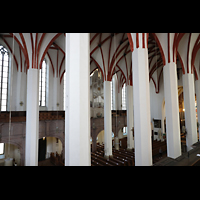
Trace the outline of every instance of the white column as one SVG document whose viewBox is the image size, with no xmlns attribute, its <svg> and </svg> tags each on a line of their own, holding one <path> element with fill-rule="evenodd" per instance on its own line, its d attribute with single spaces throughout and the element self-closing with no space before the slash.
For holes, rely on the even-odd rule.
<svg viewBox="0 0 200 200">
<path fill-rule="evenodd" d="M 39 70 L 30 68 L 27 73 L 27 93 L 26 122 L 26 131 L 25 152 L 25 165 L 28 166 L 37 166 L 38 164 L 38 143 L 39 123 Z"/>
<path fill-rule="evenodd" d="M 66 63 L 66 87 L 65 120 L 65 165 L 70 166 L 91 166 L 90 136 L 90 78 L 89 74 L 90 64 L 89 60 L 90 50 L 90 33 L 67 33 L 66 40 L 66 52 L 67 56 Z"/>
<path fill-rule="evenodd" d="M 177 74 L 176 64 L 174 63 L 167 63 L 163 70 L 164 74 L 164 88 L 165 102 L 166 122 L 166 127 L 167 147 L 167 156 L 172 158 L 176 158 L 180 156 L 181 154 L 181 150 L 180 129 L 179 112 L 178 95 Z"/>
<path fill-rule="evenodd" d="M 119 96 L 117 97 L 117 105 L 118 105 L 117 110 L 122 110 L 122 88 L 121 87 L 119 88 L 119 92 L 117 92 L 117 96 Z M 117 91 L 118 91 L 118 90 Z"/>
<path fill-rule="evenodd" d="M 112 155 L 112 127 L 111 110 L 111 82 L 109 81 L 104 81 L 104 147 L 105 157 L 109 157 L 107 156 Z"/>
<path fill-rule="evenodd" d="M 183 90 L 184 98 L 185 116 L 185 121 L 187 132 L 186 139 L 187 151 L 191 150 L 192 149 L 191 145 L 197 142 L 197 125 L 196 120 L 195 103 L 195 99 L 194 80 L 194 76 L 193 74 L 185 73 L 187 74 L 183 74 Z"/>
<path fill-rule="evenodd" d="M 117 77 L 115 74 L 113 77 L 113 96 L 114 98 L 113 99 L 114 103 L 113 101 L 114 105 L 114 110 L 117 110 L 117 104 L 118 100 L 117 102 L 118 95 L 117 97 L 118 92 L 117 81 Z"/>
<path fill-rule="evenodd" d="M 200 79 L 199 79 L 195 81 L 196 89 L 196 93 L 197 103 L 197 107 L 198 121 L 200 124 Z M 199 139 L 200 141 L 200 136 Z"/>
<path fill-rule="evenodd" d="M 22 72 L 21 77 L 21 82 L 20 97 L 21 95 L 20 101 L 23 101 L 23 106 L 19 106 L 21 107 L 20 110 L 21 111 L 25 111 L 26 109 L 26 99 L 27 101 L 26 97 L 27 89 L 27 84 L 23 84 L 26 83 L 27 77 L 26 73 Z"/>
<path fill-rule="evenodd" d="M 126 95 L 127 93 L 127 99 L 126 97 L 127 101 L 127 149 L 133 149 L 134 147 L 133 133 L 132 131 L 134 119 L 133 118 L 133 86 L 127 85 L 127 90 Z"/>
<path fill-rule="evenodd" d="M 135 151 L 135 165 L 138 166 L 148 166 L 152 165 L 152 154 L 151 133 L 150 110 L 150 104 L 149 81 L 149 77 L 148 54 L 148 50 L 147 48 L 143 49 L 139 48 L 134 50 L 132 54 L 133 65 L 133 83 L 134 91 L 133 89 L 134 109 L 134 129 Z"/>
<path fill-rule="evenodd" d="M 53 77 L 53 110 L 60 110 L 61 106 L 61 102 L 60 99 L 61 101 L 60 95 L 61 97 L 60 92 L 60 86 L 61 88 L 60 82 L 60 78 L 58 77 Z M 59 103 L 59 106 L 57 106 L 57 103 Z"/>
</svg>

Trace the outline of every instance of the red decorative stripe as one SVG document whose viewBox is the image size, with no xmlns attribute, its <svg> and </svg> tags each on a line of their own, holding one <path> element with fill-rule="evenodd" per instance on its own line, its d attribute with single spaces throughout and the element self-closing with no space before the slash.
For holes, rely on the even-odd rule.
<svg viewBox="0 0 200 200">
<path fill-rule="evenodd" d="M 139 35 L 140 34 L 136 33 L 136 48 L 139 48 Z"/>
<path fill-rule="evenodd" d="M 191 32 L 189 35 L 188 45 L 187 50 L 187 73 L 189 73 L 189 50 L 191 37 Z"/>
<path fill-rule="evenodd" d="M 157 44 L 158 44 L 161 55 L 162 57 L 164 67 L 166 64 L 165 56 L 161 45 L 160 42 L 155 33 L 152 33 L 152 34 L 155 39 Z"/>
<path fill-rule="evenodd" d="M 142 33 L 142 38 L 143 48 L 145 48 L 145 33 Z"/>
<path fill-rule="evenodd" d="M 178 51 L 177 50 L 177 55 L 180 61 L 183 73 L 184 74 L 185 74 L 185 70 L 183 62 L 181 57 Z"/>
<path fill-rule="evenodd" d="M 62 33 L 59 33 L 55 35 L 51 40 L 47 46 L 44 52 L 43 53 L 42 57 L 40 61 L 39 67 L 41 70 L 42 64 L 42 63 L 47 52 L 49 48 L 52 44 Z M 38 44 L 38 48 L 39 50 L 39 46 Z"/>
<path fill-rule="evenodd" d="M 63 76 L 64 76 L 65 70 L 64 70 L 60 78 L 60 84 L 61 84 Z"/>
<path fill-rule="evenodd" d="M 27 69 L 29 69 L 29 60 L 28 53 L 25 40 L 23 34 L 21 33 L 19 33 L 21 39 L 23 44 L 24 48 L 21 49 L 24 49 L 24 54 L 27 61 Z"/>
<path fill-rule="evenodd" d="M 52 60 L 48 52 L 47 53 L 47 54 L 49 58 L 52 68 L 53 72 L 53 78 L 54 76 L 54 68 Z"/>
<path fill-rule="evenodd" d="M 61 70 L 64 60 L 65 60 L 65 56 L 63 56 L 60 66 L 59 71 L 59 77 L 60 75 Z"/>
<path fill-rule="evenodd" d="M 131 33 L 127 33 L 127 35 L 129 42 L 132 53 L 134 49 L 133 46 L 133 42 L 132 38 Z"/>
</svg>

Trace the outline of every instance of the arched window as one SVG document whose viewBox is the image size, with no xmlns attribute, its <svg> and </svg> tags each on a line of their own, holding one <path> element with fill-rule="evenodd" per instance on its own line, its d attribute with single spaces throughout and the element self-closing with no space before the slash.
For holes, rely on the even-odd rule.
<svg viewBox="0 0 200 200">
<path fill-rule="evenodd" d="M 126 86 L 124 83 L 122 90 L 122 110 L 126 110 Z"/>
<path fill-rule="evenodd" d="M 39 76 L 39 106 L 46 106 L 46 85 L 47 79 L 46 81 L 47 77 L 47 63 L 45 59 L 44 59 L 42 64 L 42 68 L 40 69 Z"/>
<path fill-rule="evenodd" d="M 0 110 L 2 111 L 6 111 L 7 109 L 7 104 L 8 88 L 8 82 L 9 66 L 9 53 L 7 49 L 4 46 L 0 45 Z"/>
</svg>

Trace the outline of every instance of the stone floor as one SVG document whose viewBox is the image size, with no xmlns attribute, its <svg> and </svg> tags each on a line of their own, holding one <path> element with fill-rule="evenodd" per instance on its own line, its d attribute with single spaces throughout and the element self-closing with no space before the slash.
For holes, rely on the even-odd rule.
<svg viewBox="0 0 200 200">
<path fill-rule="evenodd" d="M 184 153 L 179 157 L 175 159 L 167 157 L 155 163 L 153 166 L 192 166 L 200 160 L 200 157 L 197 156 L 197 154 L 200 154 L 200 142 L 198 142 L 193 145 L 194 148 L 188 152 Z"/>
</svg>

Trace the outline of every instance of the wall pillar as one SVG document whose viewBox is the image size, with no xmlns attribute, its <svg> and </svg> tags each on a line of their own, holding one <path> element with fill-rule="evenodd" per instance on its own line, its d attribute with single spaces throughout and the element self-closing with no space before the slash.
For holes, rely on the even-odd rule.
<svg viewBox="0 0 200 200">
<path fill-rule="evenodd" d="M 38 144 L 39 124 L 39 69 L 35 69 L 29 68 L 27 74 L 27 93 L 26 122 L 26 131 L 25 152 L 25 165 L 28 166 L 37 166 L 38 164 Z"/>
<path fill-rule="evenodd" d="M 67 33 L 66 38 L 66 52 L 67 56 L 66 63 L 66 86 L 65 119 L 65 165 L 70 166 L 91 166 L 90 136 L 90 78 L 89 74 L 90 64 L 90 33 Z"/>
<path fill-rule="evenodd" d="M 111 82 L 109 81 L 104 81 L 104 147 L 105 157 L 109 157 L 107 156 L 112 155 L 112 127 L 111 110 Z"/>
<path fill-rule="evenodd" d="M 148 166 L 152 165 L 152 153 L 151 132 L 150 109 L 150 102 L 149 81 L 149 77 L 148 54 L 148 49 L 146 48 L 137 48 L 133 51 L 132 55 L 133 65 L 132 63 L 133 77 L 133 83 L 134 91 L 133 89 L 134 109 L 134 129 L 135 151 L 135 165 L 138 166 Z"/>
<path fill-rule="evenodd" d="M 133 86 L 128 85 L 126 86 L 127 92 L 127 99 L 126 97 L 127 103 L 127 149 L 133 149 L 134 147 L 133 133 L 132 131 L 134 119 L 133 118 Z"/>
<path fill-rule="evenodd" d="M 164 79 L 164 90 L 165 102 L 166 122 L 166 127 L 167 147 L 167 156 L 175 159 L 181 155 L 181 150 L 180 129 L 179 112 L 178 95 L 177 74 L 176 64 L 174 63 L 167 63 L 164 67 L 163 71 Z"/>
<path fill-rule="evenodd" d="M 185 73 L 187 74 L 183 74 L 183 90 L 184 98 L 185 116 L 185 122 L 187 131 L 186 138 L 187 151 L 191 150 L 192 149 L 191 145 L 197 142 L 197 125 L 196 120 L 195 103 L 195 99 L 194 80 L 194 76 L 193 74 Z"/>
</svg>

